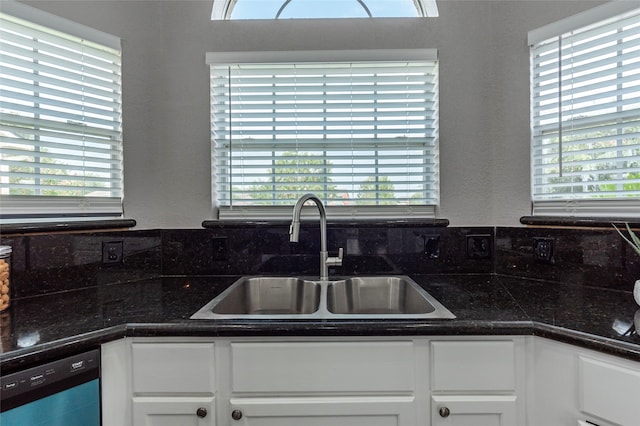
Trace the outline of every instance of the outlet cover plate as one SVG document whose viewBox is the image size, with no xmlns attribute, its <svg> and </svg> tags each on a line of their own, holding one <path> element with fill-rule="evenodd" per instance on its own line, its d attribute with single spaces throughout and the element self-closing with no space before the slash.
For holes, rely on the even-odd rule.
<svg viewBox="0 0 640 426">
<path fill-rule="evenodd" d="M 228 250 L 227 237 L 212 237 L 212 261 L 221 261 L 228 260 Z"/>
<path fill-rule="evenodd" d="M 117 241 L 102 241 L 102 265 L 112 265 L 119 264 L 123 263 L 123 240 Z"/>
<path fill-rule="evenodd" d="M 467 259 L 490 259 L 492 256 L 492 236 L 489 234 L 476 234 L 472 235 L 466 235 L 466 249 Z"/>
<path fill-rule="evenodd" d="M 424 252 L 425 256 L 429 259 L 438 259 L 440 254 L 440 239 L 439 235 L 423 235 L 424 241 Z"/>
<path fill-rule="evenodd" d="M 551 264 L 555 264 L 555 241 L 553 238 L 549 238 L 535 237 L 533 241 L 533 251 L 535 260 L 541 263 Z"/>
</svg>

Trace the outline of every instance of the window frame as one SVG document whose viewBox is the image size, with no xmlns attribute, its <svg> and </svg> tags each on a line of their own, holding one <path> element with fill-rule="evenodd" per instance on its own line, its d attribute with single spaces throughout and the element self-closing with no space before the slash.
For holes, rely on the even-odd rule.
<svg viewBox="0 0 640 426">
<path fill-rule="evenodd" d="M 123 214 L 123 193 L 124 189 L 122 165 L 122 93 L 120 88 L 117 98 L 120 106 L 118 111 L 119 117 L 115 123 L 119 126 L 117 138 L 113 142 L 119 155 L 118 163 L 121 165 L 110 174 L 119 173 L 116 178 L 119 182 L 119 196 L 77 196 L 1 195 L 2 209 L 0 220 L 4 223 L 12 223 L 49 221 L 57 219 L 66 220 L 89 220 L 111 218 L 121 218 Z M 122 50 L 120 38 L 104 32 L 26 5 L 12 1 L 3 1 L 2 12 L 17 18 L 48 29 L 74 37 L 85 42 L 93 43 L 118 52 L 120 59 L 118 75 L 121 89 Z"/>
<path fill-rule="evenodd" d="M 531 163 L 530 173 L 531 185 L 530 189 L 531 197 L 532 215 L 542 217 L 589 217 L 593 218 L 622 217 L 640 217 L 640 196 L 629 199 L 616 198 L 612 199 L 597 199 L 593 198 L 577 199 L 566 198 L 555 200 L 536 200 L 534 187 L 535 183 L 534 169 L 536 166 L 534 160 L 538 147 L 535 146 L 534 117 L 535 100 L 534 91 L 533 55 L 531 55 L 530 80 L 531 100 L 530 99 L 531 145 L 530 153 Z M 639 10 L 636 2 L 615 1 L 605 4 L 534 30 L 528 33 L 528 44 L 533 51 L 533 46 L 547 41 L 590 26 L 605 20 L 618 17 Z"/>
<path fill-rule="evenodd" d="M 239 0 L 212 0 L 212 5 L 211 20 L 231 20 L 230 12 L 232 9 L 231 5 Z M 438 17 L 439 13 L 436 0 L 413 0 L 416 4 L 416 9 L 419 15 L 418 18 L 429 17 Z M 371 19 L 387 19 L 384 17 L 374 17 Z M 275 20 L 276 18 L 266 17 L 262 19 Z M 322 18 L 325 19 L 337 19 L 335 18 Z M 367 20 L 371 18 L 363 18 Z"/>
<path fill-rule="evenodd" d="M 206 64 L 272 63 L 283 62 L 342 62 L 365 61 L 411 61 L 438 60 L 438 54 L 437 49 L 426 49 L 388 49 L 288 51 L 232 52 L 207 52 L 206 57 Z M 375 219 L 395 219 L 399 218 L 432 219 L 437 216 L 440 198 L 439 177 L 435 188 L 437 203 L 432 205 L 374 206 L 335 206 L 329 205 L 325 206 L 328 214 L 332 220 Z M 230 207 L 217 205 L 214 148 L 214 135 L 212 128 L 211 137 L 211 150 L 212 160 L 211 171 L 212 201 L 213 217 L 220 220 L 236 220 L 240 219 L 261 220 L 277 220 L 290 218 L 293 201 L 291 207 L 285 206 L 238 206 Z M 314 216 L 313 209 L 303 209 L 302 216 Z M 436 134 L 436 151 L 439 144 L 439 138 Z M 436 87 L 436 99 L 438 96 L 438 87 Z M 439 108 L 436 104 L 436 116 Z M 437 174 L 439 175 L 439 164 Z"/>
</svg>

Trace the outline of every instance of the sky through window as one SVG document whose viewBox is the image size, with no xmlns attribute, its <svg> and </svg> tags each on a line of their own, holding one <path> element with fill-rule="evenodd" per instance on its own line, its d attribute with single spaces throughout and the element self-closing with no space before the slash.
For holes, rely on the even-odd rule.
<svg viewBox="0 0 640 426">
<path fill-rule="evenodd" d="M 233 20 L 252 19 L 293 19 L 316 18 L 365 18 L 438 16 L 435 0 L 230 0 L 214 0 L 212 19 L 229 19 Z"/>
</svg>

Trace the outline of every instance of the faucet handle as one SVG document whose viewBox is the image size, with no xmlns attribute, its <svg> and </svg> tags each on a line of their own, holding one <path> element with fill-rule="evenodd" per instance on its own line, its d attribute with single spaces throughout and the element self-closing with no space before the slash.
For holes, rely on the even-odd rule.
<svg viewBox="0 0 640 426">
<path fill-rule="evenodd" d="M 327 266 L 338 266 L 342 265 L 343 255 L 343 248 L 339 248 L 338 255 L 337 257 L 327 257 L 326 262 Z"/>
</svg>

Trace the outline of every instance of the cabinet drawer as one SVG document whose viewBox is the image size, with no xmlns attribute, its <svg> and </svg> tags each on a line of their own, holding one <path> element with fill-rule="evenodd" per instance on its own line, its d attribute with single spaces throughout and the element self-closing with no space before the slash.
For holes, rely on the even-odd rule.
<svg viewBox="0 0 640 426">
<path fill-rule="evenodd" d="M 240 398 L 231 399 L 231 405 L 230 410 L 240 411 L 245 425 L 268 426 L 316 426 L 320 425 L 341 426 L 415 426 L 422 423 L 416 420 L 415 400 L 412 395 L 402 397 L 318 397 L 298 398 L 294 397 Z"/>
<path fill-rule="evenodd" d="M 173 394 L 186 393 L 205 393 L 212 394 L 215 390 L 214 363 L 214 343 L 132 343 L 132 380 L 134 393 L 169 393 Z"/>
<path fill-rule="evenodd" d="M 491 426 L 514 426 L 518 425 L 516 396 L 491 396 L 475 395 L 473 396 L 432 396 L 432 426 L 458 425 Z M 440 412 L 441 409 L 447 409 L 447 414 L 443 416 Z"/>
<path fill-rule="evenodd" d="M 156 426 L 170 425 L 191 426 L 215 426 L 216 415 L 215 408 L 215 397 L 139 397 L 133 400 L 133 425 Z"/>
<path fill-rule="evenodd" d="M 580 378 L 580 403 L 582 411 L 622 426 L 628 426 L 637 425 L 640 418 L 640 369 L 634 369 L 623 366 L 581 356 L 579 360 Z"/>
<path fill-rule="evenodd" d="M 432 367 L 432 391 L 515 391 L 516 382 L 515 345 L 513 341 L 435 341 L 431 343 Z"/>
<path fill-rule="evenodd" d="M 232 343 L 232 392 L 256 392 L 271 393 L 294 392 L 320 392 L 413 391 L 415 387 L 414 367 L 415 363 L 414 346 L 412 342 L 314 342 L 283 343 Z"/>
</svg>

